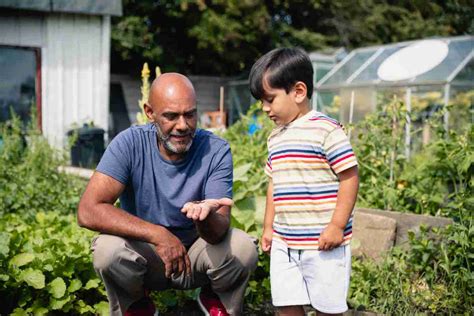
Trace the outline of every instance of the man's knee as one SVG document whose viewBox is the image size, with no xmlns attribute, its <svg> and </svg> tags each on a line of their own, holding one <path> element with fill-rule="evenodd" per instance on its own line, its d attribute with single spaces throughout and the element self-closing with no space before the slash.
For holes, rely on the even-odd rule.
<svg viewBox="0 0 474 316">
<path fill-rule="evenodd" d="M 231 247 L 233 256 L 241 263 L 244 268 L 250 272 L 254 271 L 257 265 L 258 257 L 257 247 L 254 239 L 250 236 L 244 232 L 238 229 L 232 229 L 232 233 L 230 245 Z"/>
<path fill-rule="evenodd" d="M 121 250 L 125 248 L 125 240 L 121 237 L 110 235 L 105 235 L 103 234 L 96 237 L 92 244 L 93 256 L 93 264 L 94 268 L 98 273 L 102 273 L 110 270 L 113 264 L 116 263 L 120 256 Z"/>
</svg>

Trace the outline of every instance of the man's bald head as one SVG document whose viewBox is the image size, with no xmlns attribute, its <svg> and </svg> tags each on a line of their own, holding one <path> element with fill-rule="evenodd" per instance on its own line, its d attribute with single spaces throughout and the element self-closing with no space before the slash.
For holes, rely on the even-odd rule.
<svg viewBox="0 0 474 316">
<path fill-rule="evenodd" d="M 153 82 L 150 89 L 148 101 L 155 111 L 167 104 L 176 103 L 191 103 L 195 104 L 196 100 L 195 90 L 190 80 L 184 75 L 177 73 L 165 73 L 156 78 Z"/>
<path fill-rule="evenodd" d="M 176 73 L 164 73 L 154 80 L 150 89 L 148 103 L 144 105 L 145 113 L 150 121 L 155 125 L 157 131 L 158 143 L 160 151 L 166 159 L 173 160 L 177 160 L 182 159 L 191 146 L 197 125 L 196 95 L 192 84 L 188 78 L 183 75 Z"/>
</svg>

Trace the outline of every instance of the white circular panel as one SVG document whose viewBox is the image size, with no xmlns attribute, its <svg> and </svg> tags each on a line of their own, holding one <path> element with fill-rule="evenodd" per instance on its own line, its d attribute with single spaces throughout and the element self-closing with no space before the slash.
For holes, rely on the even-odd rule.
<svg viewBox="0 0 474 316">
<path fill-rule="evenodd" d="M 393 81 L 406 80 L 415 77 L 432 69 L 441 63 L 446 57 L 448 53 L 448 46 L 445 42 L 438 40 L 423 40 L 410 45 L 394 53 L 382 62 L 377 71 L 377 74 L 380 79 L 387 81 Z"/>
</svg>

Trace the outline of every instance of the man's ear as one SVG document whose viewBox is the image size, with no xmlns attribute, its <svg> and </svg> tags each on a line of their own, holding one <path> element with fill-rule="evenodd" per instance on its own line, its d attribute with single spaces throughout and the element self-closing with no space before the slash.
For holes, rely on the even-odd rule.
<svg viewBox="0 0 474 316">
<path fill-rule="evenodd" d="M 301 81 L 299 81 L 295 83 L 293 90 L 295 98 L 296 103 L 302 103 L 305 99 L 307 95 L 307 87 L 305 83 Z"/>
<path fill-rule="evenodd" d="M 145 104 L 144 102 L 144 111 L 146 115 L 149 120 L 149 121 L 153 122 L 154 121 L 154 117 L 153 114 L 154 114 L 153 110 L 151 106 L 147 101 Z"/>
</svg>

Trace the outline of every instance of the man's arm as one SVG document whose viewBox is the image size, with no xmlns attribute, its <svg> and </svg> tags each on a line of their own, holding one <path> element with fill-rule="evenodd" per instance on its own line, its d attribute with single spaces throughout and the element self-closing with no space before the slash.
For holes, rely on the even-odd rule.
<svg viewBox="0 0 474 316">
<path fill-rule="evenodd" d="M 189 218 L 194 220 L 199 236 L 211 244 L 217 244 L 224 238 L 230 226 L 230 210 L 233 203 L 231 199 L 227 198 L 222 198 L 220 199 L 209 199 L 202 201 L 189 202 L 184 205 L 181 211 Z"/>
<path fill-rule="evenodd" d="M 161 226 L 150 223 L 130 214 L 123 210 L 113 205 L 125 188 L 123 184 L 111 177 L 96 171 L 91 178 L 79 203 L 77 216 L 79 225 L 92 230 L 104 233 L 141 240 L 156 245 L 156 249 L 159 255 L 165 264 L 166 274 L 168 278 L 174 272 L 180 274 L 183 270 L 190 274 L 190 263 L 184 247 L 177 237 L 176 237 L 165 228 Z"/>
<path fill-rule="evenodd" d="M 339 173 L 338 175 L 340 182 L 336 205 L 331 221 L 324 231 L 322 233 L 319 240 L 319 250 L 330 250 L 340 245 L 343 241 L 344 235 L 344 231 L 353 209 L 357 198 L 359 183 L 357 165 Z"/>
</svg>

